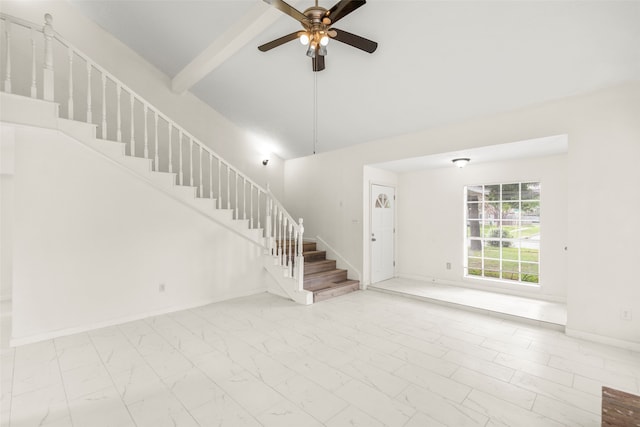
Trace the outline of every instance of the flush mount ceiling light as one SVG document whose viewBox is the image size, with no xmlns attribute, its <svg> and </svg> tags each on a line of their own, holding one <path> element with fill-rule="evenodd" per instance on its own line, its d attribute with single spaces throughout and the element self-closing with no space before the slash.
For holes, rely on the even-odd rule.
<svg viewBox="0 0 640 427">
<path fill-rule="evenodd" d="M 455 158 L 457 159 L 453 159 L 452 161 L 456 167 L 461 168 L 465 167 L 469 162 L 470 160 L 470 158 Z"/>
</svg>

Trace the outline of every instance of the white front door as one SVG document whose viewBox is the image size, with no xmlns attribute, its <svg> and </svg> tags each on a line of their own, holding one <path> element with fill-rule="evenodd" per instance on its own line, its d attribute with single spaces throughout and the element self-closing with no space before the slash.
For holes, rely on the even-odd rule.
<svg viewBox="0 0 640 427">
<path fill-rule="evenodd" d="M 370 245 L 371 249 L 371 283 L 375 283 L 392 278 L 394 275 L 394 237 L 395 195 L 395 188 L 387 186 L 372 184 L 370 197 L 371 227 Z"/>
</svg>

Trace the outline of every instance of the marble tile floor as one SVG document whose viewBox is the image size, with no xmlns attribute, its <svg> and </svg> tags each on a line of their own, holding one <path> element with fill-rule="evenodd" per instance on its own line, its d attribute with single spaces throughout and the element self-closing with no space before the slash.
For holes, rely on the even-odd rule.
<svg viewBox="0 0 640 427">
<path fill-rule="evenodd" d="M 1 347 L 1 426 L 147 427 L 178 426 L 376 427 L 473 426 L 600 426 L 601 387 L 605 385 L 636 394 L 640 392 L 640 353 L 571 338 L 558 331 L 379 292 L 361 291 L 305 307 L 266 293 L 14 348 Z"/>
<path fill-rule="evenodd" d="M 408 279 L 400 278 L 395 278 L 368 286 L 373 290 L 407 296 L 467 310 L 489 314 L 540 326 L 564 331 L 567 318 L 566 304 L 485 291 Z"/>
</svg>

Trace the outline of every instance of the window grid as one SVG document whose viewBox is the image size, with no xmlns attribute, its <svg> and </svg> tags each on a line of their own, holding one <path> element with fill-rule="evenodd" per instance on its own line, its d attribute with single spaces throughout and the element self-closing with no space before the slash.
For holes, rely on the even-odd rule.
<svg viewBox="0 0 640 427">
<path fill-rule="evenodd" d="M 540 260 L 539 256 L 540 246 L 540 182 L 519 182 L 515 183 L 465 186 L 466 213 L 465 218 L 466 229 L 465 246 L 465 276 L 470 277 L 521 283 L 538 284 L 540 273 Z"/>
</svg>

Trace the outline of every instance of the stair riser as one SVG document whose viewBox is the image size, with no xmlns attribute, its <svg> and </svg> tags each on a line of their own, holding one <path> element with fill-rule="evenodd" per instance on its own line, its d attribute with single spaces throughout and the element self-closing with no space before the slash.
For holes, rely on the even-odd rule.
<svg viewBox="0 0 640 427">
<path fill-rule="evenodd" d="M 359 286 L 358 282 L 353 284 L 348 286 L 337 288 L 332 288 L 314 293 L 314 303 L 318 302 L 335 297 L 339 296 L 359 290 Z"/>
<path fill-rule="evenodd" d="M 328 260 L 320 264 L 311 264 L 305 263 L 304 270 L 304 274 L 307 275 L 320 272 L 327 271 L 336 270 L 336 260 Z"/>
<path fill-rule="evenodd" d="M 324 283 L 335 283 L 347 280 L 347 270 L 342 270 L 330 275 L 324 275 L 317 277 L 305 277 L 304 282 L 305 287 L 319 284 Z"/>
<path fill-rule="evenodd" d="M 317 261 L 326 260 L 326 252 L 317 252 L 319 253 L 307 254 L 303 253 L 303 254 L 305 261 Z"/>
</svg>

